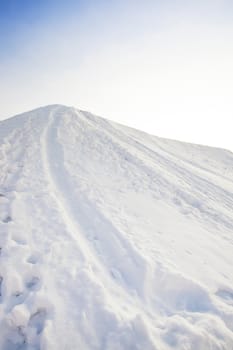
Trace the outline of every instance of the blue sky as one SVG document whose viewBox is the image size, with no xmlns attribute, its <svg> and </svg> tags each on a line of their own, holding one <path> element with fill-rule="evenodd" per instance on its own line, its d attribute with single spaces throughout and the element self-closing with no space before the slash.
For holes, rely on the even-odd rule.
<svg viewBox="0 0 233 350">
<path fill-rule="evenodd" d="M 52 33 L 53 29 L 52 27 L 52 22 L 56 22 L 56 20 L 66 20 L 74 10 L 79 17 L 89 1 L 81 1 L 69 0 L 65 1 L 55 0 L 40 0 L 36 1 L 30 0 L 0 0 L 0 29 L 2 49 L 0 57 L 10 55 L 13 53 L 17 54 L 18 50 L 20 50 L 20 44 L 24 41 L 30 45 L 30 39 L 33 39 L 33 33 L 37 32 L 40 27 L 46 26 L 48 33 Z M 49 25 L 50 21 L 51 25 Z"/>
<path fill-rule="evenodd" d="M 220 0 L 191 0 L 147 0 L 143 1 L 123 0 L 80 1 L 70 0 L 42 0 L 38 1 L 28 0 L 0 1 L 0 119 L 43 105 L 57 103 L 72 105 L 161 136 L 225 147 L 233 149 L 233 143 L 231 134 L 233 111 L 232 103 L 233 97 L 233 6 L 232 1 Z"/>
</svg>

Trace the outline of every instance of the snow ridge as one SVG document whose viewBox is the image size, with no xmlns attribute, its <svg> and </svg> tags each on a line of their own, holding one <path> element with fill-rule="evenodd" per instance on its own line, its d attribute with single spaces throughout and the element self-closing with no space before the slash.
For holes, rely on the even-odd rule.
<svg viewBox="0 0 233 350">
<path fill-rule="evenodd" d="M 128 349 L 141 350 L 200 349 L 233 350 L 233 277 L 232 273 L 233 219 L 233 154 L 227 151 L 162 139 L 108 121 L 85 112 L 63 106 L 55 105 L 38 109 L 0 123 L 0 350 L 77 349 L 123 350 Z"/>
</svg>

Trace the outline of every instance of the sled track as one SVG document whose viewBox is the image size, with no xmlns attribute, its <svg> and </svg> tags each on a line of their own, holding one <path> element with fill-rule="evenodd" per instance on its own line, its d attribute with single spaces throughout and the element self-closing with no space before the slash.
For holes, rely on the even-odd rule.
<svg viewBox="0 0 233 350">
<path fill-rule="evenodd" d="M 48 123 L 46 127 L 42 138 L 43 150 L 43 157 L 45 169 L 52 190 L 52 194 L 55 199 L 61 215 L 71 237 L 78 250 L 82 252 L 84 260 L 100 273 L 104 280 L 108 281 L 114 290 L 117 288 L 119 292 L 124 294 L 130 304 L 131 292 L 135 290 L 138 296 L 143 297 L 142 282 L 146 277 L 147 273 L 146 268 L 146 262 L 140 255 L 113 225 L 88 199 L 79 189 L 74 189 L 69 180 L 70 174 L 65 170 L 62 145 L 58 142 L 58 129 L 60 117 L 59 109 L 50 114 Z M 125 295 L 127 290 L 129 296 Z M 80 195 L 80 201 L 78 200 Z"/>
</svg>

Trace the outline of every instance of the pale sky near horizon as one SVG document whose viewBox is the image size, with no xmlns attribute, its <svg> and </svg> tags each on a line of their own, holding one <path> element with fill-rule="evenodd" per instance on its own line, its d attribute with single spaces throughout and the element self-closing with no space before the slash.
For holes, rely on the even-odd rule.
<svg viewBox="0 0 233 350">
<path fill-rule="evenodd" d="M 233 1 L 225 0 L 182 1 L 170 0 L 158 1 L 108 0 L 42 0 L 38 1 L 22 0 L 0 0 L 0 120 L 40 106 L 56 103 L 75 106 L 129 126 L 144 130 L 159 136 L 226 148 L 233 150 Z"/>
</svg>

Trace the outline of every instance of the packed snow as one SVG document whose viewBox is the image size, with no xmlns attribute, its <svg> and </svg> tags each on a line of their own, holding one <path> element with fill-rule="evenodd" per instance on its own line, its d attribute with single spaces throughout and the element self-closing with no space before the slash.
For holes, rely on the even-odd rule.
<svg viewBox="0 0 233 350">
<path fill-rule="evenodd" d="M 233 154 L 229 151 L 163 139 L 111 122 L 86 112 L 63 106 L 53 105 L 32 111 L 1 122 L 0 129 L 0 350 L 172 350 L 233 350 Z"/>
</svg>

